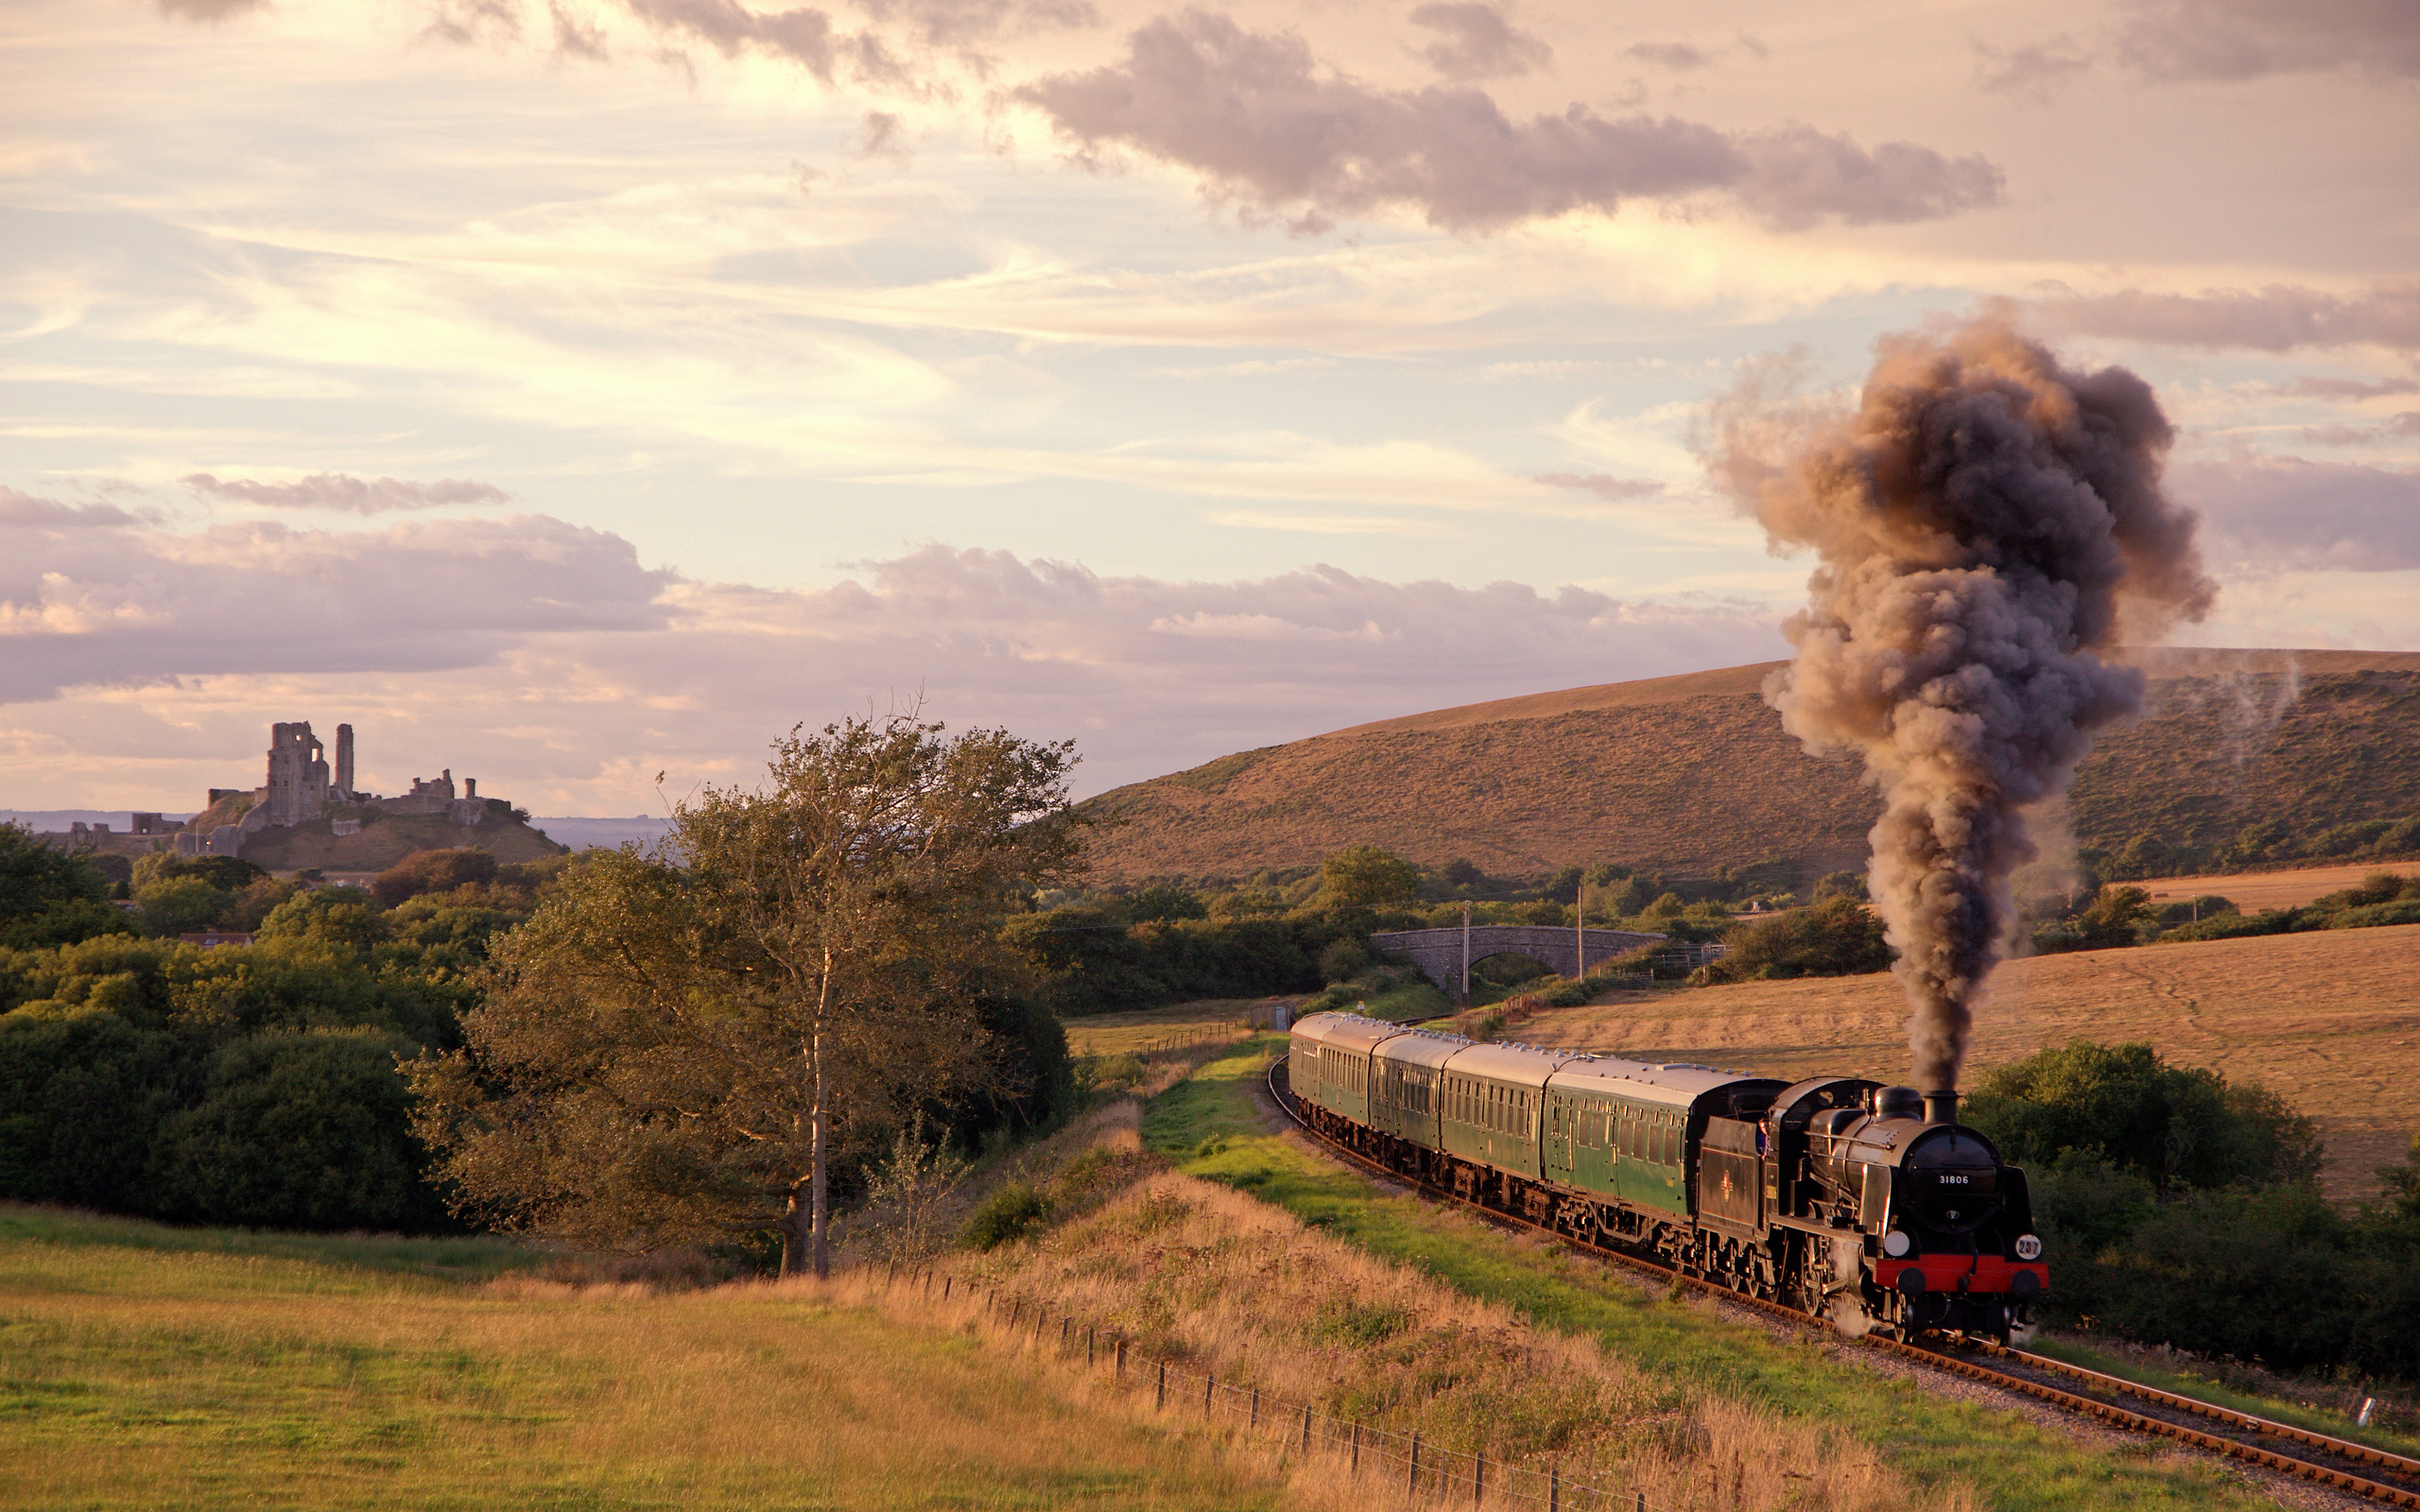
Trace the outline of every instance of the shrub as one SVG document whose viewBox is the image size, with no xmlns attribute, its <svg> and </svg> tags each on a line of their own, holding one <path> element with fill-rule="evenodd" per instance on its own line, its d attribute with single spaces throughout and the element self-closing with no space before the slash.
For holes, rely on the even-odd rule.
<svg viewBox="0 0 2420 1512">
<path fill-rule="evenodd" d="M 416 852 L 378 875 L 372 887 L 380 902 L 389 907 L 424 893 L 448 892 L 465 885 L 493 882 L 498 874 L 498 862 L 486 851 L 467 847 Z"/>
<path fill-rule="evenodd" d="M 2070 1151 L 2108 1162 L 2152 1184 L 2164 1194 L 2175 1189 L 2306 1182 L 2316 1174 L 2323 1151 L 2313 1124 L 2257 1083 L 2231 1084 L 2216 1072 L 2167 1066 L 2147 1042 L 2108 1047 L 2079 1040 L 1993 1071 L 1979 1082 L 1963 1108 L 1962 1118 L 1993 1139 L 2008 1159 L 2024 1165 L 2048 1165 Z"/>
<path fill-rule="evenodd" d="M 136 892 L 137 912 L 145 932 L 160 936 L 205 929 L 234 898 L 199 875 L 174 876 L 144 886 Z"/>
<path fill-rule="evenodd" d="M 1323 983 L 1348 982 L 1374 963 L 1367 947 L 1359 940 L 1348 937 L 1334 940 L 1320 953 L 1317 966 Z"/>
<path fill-rule="evenodd" d="M 977 1207 L 965 1228 L 964 1243 L 970 1247 L 987 1251 L 1020 1239 L 1047 1220 L 1048 1203 L 1030 1184 L 1015 1181 L 995 1191 Z"/>
<path fill-rule="evenodd" d="M 253 1036 L 232 1041 L 210 1058 L 199 1104 L 163 1119 L 151 1172 L 154 1208 L 171 1219 L 311 1229 L 425 1229 L 448 1226 L 442 1205 L 420 1177 L 424 1156 L 406 1125 L 408 1087 L 396 1067 L 396 1056 L 417 1048 L 400 1040 L 360 1030 Z"/>
<path fill-rule="evenodd" d="M 1857 899 L 1838 893 L 1808 908 L 1794 911 L 1766 922 L 1734 928 L 1729 954 L 1705 968 L 1705 980 L 1715 983 L 1815 975 L 1865 974 L 1888 970 L 1893 957 L 1880 921 Z"/>
</svg>

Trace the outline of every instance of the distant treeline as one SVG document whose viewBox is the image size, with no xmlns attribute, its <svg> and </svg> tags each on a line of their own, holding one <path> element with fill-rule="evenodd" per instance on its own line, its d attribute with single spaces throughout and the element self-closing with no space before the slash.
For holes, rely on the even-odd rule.
<svg viewBox="0 0 2420 1512">
<path fill-rule="evenodd" d="M 503 866 L 477 849 L 420 852 L 361 887 L 318 885 L 308 875 L 280 880 L 237 858 L 142 857 L 118 883 L 78 854 L 50 849 L 21 828 L 0 825 L 0 1199 L 62 1204 L 176 1221 L 308 1229 L 441 1230 L 458 1228 L 426 1175 L 430 1156 L 410 1131 L 411 1093 L 398 1064 L 460 1046 L 462 1015 L 480 1001 L 491 946 L 539 910 L 585 857 Z M 1039 1101 L 1015 1112 L 1028 1122 L 1051 1118 L 1075 1096 L 1063 1035 L 1036 1001 L 1006 997 L 986 1006 L 993 1032 Z M 972 1147 L 999 1115 L 996 1108 L 933 1107 L 933 1131 Z M 179 932 L 249 930 L 254 944 L 206 948 L 178 941 Z M 835 1174 L 844 1193 L 859 1180 L 856 1153 Z"/>
</svg>

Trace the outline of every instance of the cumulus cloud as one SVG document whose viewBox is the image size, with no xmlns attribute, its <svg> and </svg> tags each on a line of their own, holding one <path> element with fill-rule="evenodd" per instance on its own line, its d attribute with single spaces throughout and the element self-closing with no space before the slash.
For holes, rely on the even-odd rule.
<svg viewBox="0 0 2420 1512">
<path fill-rule="evenodd" d="M 2213 349 L 2237 348 L 2279 352 L 2308 346 L 2377 345 L 2402 351 L 2420 349 L 2420 283 L 2379 285 L 2358 295 L 2344 296 L 2288 285 L 2273 285 L 2256 290 L 2205 290 L 2198 294 L 2158 294 L 2134 290 L 2088 296 L 2058 288 L 2031 302 L 2031 313 L 2049 324 L 2078 334 Z"/>
<path fill-rule="evenodd" d="M 2420 472 L 2284 457 L 2255 457 L 2182 464 L 2171 470 L 2171 492 L 2203 509 L 2213 558 L 2243 567 L 2360 571 L 2390 571 L 2420 567 Z"/>
<path fill-rule="evenodd" d="M 1652 495 L 1663 491 L 1665 485 L 1653 480 L 1618 478 L 1605 473 L 1582 474 L 1569 472 L 1555 472 L 1538 475 L 1534 481 L 1555 487 L 1587 491 L 1610 502 L 1616 502 Z"/>
<path fill-rule="evenodd" d="M 1421 5 L 1409 13 L 1410 21 L 1440 35 L 1418 53 L 1442 77 L 1460 82 L 1522 75 L 1547 66 L 1553 52 L 1541 38 L 1516 28 L 1496 8 L 1468 0 Z"/>
<path fill-rule="evenodd" d="M 2122 61 L 2147 77 L 2171 81 L 2248 79 L 2274 74 L 2345 70 L 2383 79 L 2420 78 L 2420 7 L 2404 0 L 2150 0 L 2136 5 L 2119 32 L 2118 52 Z"/>
<path fill-rule="evenodd" d="M 961 46 L 1019 30 L 1082 27 L 1097 25 L 1099 17 L 1089 0 L 861 0 L 862 9 L 877 22 L 903 22 L 925 42 L 942 46 Z"/>
<path fill-rule="evenodd" d="M 977 719 L 1083 743 L 1088 788 L 1150 776 L 1232 750 L 1457 702 L 1772 658 L 1781 647 L 1772 614 L 1756 605 L 1628 603 L 1587 590 L 1388 582 L 1321 565 L 1260 579 L 1210 583 L 1098 575 L 1080 565 L 937 545 L 854 568 L 848 580 L 805 592 L 693 582 L 641 568 L 627 541 L 541 516 L 303 533 L 263 522 L 181 535 L 144 532 L 121 512 L 0 494 L 0 702 L 67 701 L 49 715 L 23 707 L 11 719 L 26 728 L 60 722 L 113 689 L 139 689 L 146 709 L 246 707 L 291 719 L 308 685 L 343 706 L 458 732 L 426 748 L 480 751 L 481 774 L 513 775 L 524 792 L 573 791 L 622 758 L 700 772 L 746 772 L 779 729 L 917 695 L 955 724 Z"/>
<path fill-rule="evenodd" d="M 365 515 L 452 506 L 505 503 L 510 496 L 501 489 L 474 480 L 444 479 L 424 484 L 389 477 L 368 478 L 322 472 L 284 484 L 237 479 L 220 479 L 210 473 L 192 474 L 180 480 L 205 497 L 280 509 L 317 509 Z"/>
<path fill-rule="evenodd" d="M 2063 33 L 2048 42 L 2004 49 L 1979 41 L 1973 44 L 1978 57 L 1975 77 L 1978 87 L 1986 93 L 2007 94 L 2035 103 L 2045 103 L 2076 77 L 2093 67 L 2092 55 L 2070 37 Z"/>
<path fill-rule="evenodd" d="M 1979 156 L 1956 159 L 1907 143 L 1872 149 L 1802 126 L 1738 135 L 1670 117 L 1603 118 L 1582 105 L 1515 123 L 1479 90 L 1437 85 L 1414 91 L 1380 89 L 1320 68 L 1302 38 L 1248 31 L 1221 15 L 1194 10 L 1152 22 L 1132 34 L 1126 59 L 1094 71 L 1050 75 L 1018 91 L 1088 156 L 1122 146 L 1200 172 L 1210 194 L 1263 212 L 1323 217 L 1408 205 L 1440 227 L 1478 232 L 1583 209 L 1611 211 L 1626 198 L 1726 195 L 1770 225 L 1796 229 L 1825 218 L 1865 223 L 1923 220 L 1997 201 L 2002 175 Z"/>
<path fill-rule="evenodd" d="M 658 602 L 670 575 L 641 569 L 628 541 L 544 517 L 399 524 L 379 531 L 297 531 L 271 522 L 243 522 L 180 536 L 147 531 L 109 507 L 75 507 L 11 492 L 0 499 L 0 702 L 50 698 L 72 687 L 160 684 L 197 675 L 366 670 L 436 672 L 476 665 L 534 633 L 573 630 L 629 630 L 662 627 L 669 611 Z"/>
<path fill-rule="evenodd" d="M 626 0 L 632 12 L 660 30 L 694 37 L 729 58 L 752 48 L 792 60 L 829 83 L 838 47 L 828 13 L 809 7 L 758 14 L 731 0 Z"/>
</svg>

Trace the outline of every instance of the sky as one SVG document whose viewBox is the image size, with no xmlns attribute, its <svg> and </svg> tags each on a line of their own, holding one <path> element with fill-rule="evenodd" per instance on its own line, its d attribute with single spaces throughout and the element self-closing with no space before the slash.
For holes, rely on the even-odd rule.
<svg viewBox="0 0 2420 1512">
<path fill-rule="evenodd" d="M 1781 373 L 1815 396 L 1853 393 L 1882 336 L 1984 316 L 2013 321 L 2080 368 L 2122 364 L 2151 381 L 2177 431 L 2167 484 L 2198 510 L 2220 607 L 2177 639 L 2205 645 L 2420 647 L 2420 9 L 2406 0 L 2137 0 L 2015 8 L 1909 0 L 1217 5 L 1091 0 L 11 0 L 0 25 L 0 801 L 16 808 L 195 809 L 206 787 L 256 784 L 271 720 L 354 725 L 363 788 L 391 793 L 446 767 L 541 814 L 651 814 L 703 784 L 752 783 L 769 742 L 794 725 L 897 710 L 1078 743 L 1087 794 L 1244 749 L 1432 707 L 1778 658 L 1807 574 L 1710 486 L 1695 444 L 1711 404 Z"/>
</svg>

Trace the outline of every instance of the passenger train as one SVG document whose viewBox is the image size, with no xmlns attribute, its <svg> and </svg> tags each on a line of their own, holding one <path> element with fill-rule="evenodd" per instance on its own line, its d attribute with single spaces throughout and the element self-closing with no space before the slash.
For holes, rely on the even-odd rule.
<svg viewBox="0 0 2420 1512">
<path fill-rule="evenodd" d="M 1932 1094 L 1854 1077 L 1820 1076 L 1791 1084 L 1709 1068 L 1500 1043 L 1334 1012 L 1310 1015 L 1292 1026 L 1286 1081 L 1311 1126 L 1378 1165 L 1593 1245 L 1640 1253 L 1712 1281 L 1824 1317 L 1852 1333 L 1881 1331 L 1905 1339 L 1943 1331 L 2004 1340 L 2030 1328 L 2030 1306 L 2049 1285 L 2022 1169 L 2004 1163 L 1988 1138 L 1955 1122 L 1955 1093 Z"/>
</svg>

